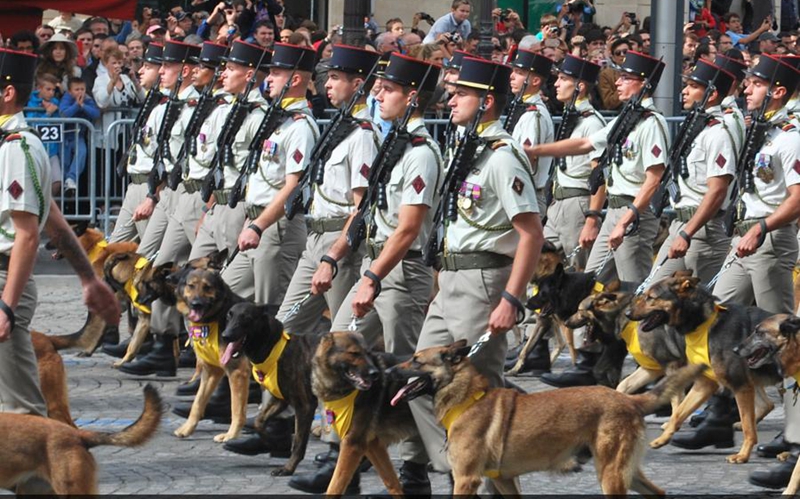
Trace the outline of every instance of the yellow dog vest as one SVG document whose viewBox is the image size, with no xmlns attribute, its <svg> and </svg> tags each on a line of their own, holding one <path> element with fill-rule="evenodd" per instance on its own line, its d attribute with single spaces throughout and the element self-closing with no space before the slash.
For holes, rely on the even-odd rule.
<svg viewBox="0 0 800 499">
<path fill-rule="evenodd" d="M 631 354 L 639 366 L 648 370 L 662 370 L 661 366 L 653 359 L 642 351 L 639 341 L 638 330 L 638 321 L 629 321 L 628 323 L 622 331 L 620 336 L 625 341 L 628 352 Z"/>
<path fill-rule="evenodd" d="M 486 395 L 486 391 L 480 391 L 474 393 L 463 402 L 449 409 L 442 418 L 441 423 L 445 429 L 449 438 L 449 431 L 451 427 L 459 417 L 475 403 L 481 399 Z M 498 469 L 492 469 L 490 470 L 485 470 L 484 475 L 489 478 L 494 479 L 501 477 Z"/>
<path fill-rule="evenodd" d="M 151 309 L 148 307 L 137 302 L 138 292 L 133 282 L 135 278 L 150 261 L 144 257 L 140 257 L 136 262 L 134 267 L 135 269 L 134 275 L 126 281 L 124 288 L 131 301 L 132 305 L 137 309 L 147 314 L 151 314 Z"/>
<path fill-rule="evenodd" d="M 108 242 L 105 240 L 100 240 L 95 246 L 91 248 L 87 255 L 88 258 L 91 263 L 95 263 L 102 251 L 108 246 Z"/>
<path fill-rule="evenodd" d="M 714 313 L 693 332 L 685 336 L 686 346 L 685 350 L 687 358 L 688 364 L 698 364 L 708 366 L 708 369 L 704 370 L 703 375 L 715 382 L 719 381 L 711 368 L 710 356 L 708 346 L 708 336 L 710 328 L 717 319 L 719 310 L 724 310 L 724 308 L 719 306 L 715 306 Z"/>
<path fill-rule="evenodd" d="M 360 391 L 354 390 L 343 398 L 331 401 L 323 401 L 323 405 L 325 409 L 325 413 L 327 424 L 334 427 L 341 440 L 346 436 L 349 431 L 351 425 L 354 412 L 354 403 Z"/>
<path fill-rule="evenodd" d="M 254 364 L 252 369 L 253 377 L 266 389 L 275 397 L 282 400 L 284 399 L 279 386 L 277 374 L 278 362 L 291 337 L 284 331 L 277 343 L 272 349 L 269 355 L 262 363 Z"/>
<path fill-rule="evenodd" d="M 219 325 L 217 322 L 211 323 L 200 323 L 190 322 L 188 333 L 197 356 L 204 362 L 210 365 L 218 367 L 222 367 L 220 358 L 219 343 Z"/>
</svg>

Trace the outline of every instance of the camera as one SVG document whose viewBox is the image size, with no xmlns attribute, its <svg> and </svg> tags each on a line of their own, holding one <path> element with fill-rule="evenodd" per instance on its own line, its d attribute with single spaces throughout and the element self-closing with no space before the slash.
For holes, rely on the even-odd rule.
<svg viewBox="0 0 800 499">
<path fill-rule="evenodd" d="M 122 66 L 124 67 L 121 67 L 120 72 L 122 74 L 128 75 L 130 72 L 130 68 L 126 66 Z"/>
<path fill-rule="evenodd" d="M 505 22 L 513 11 L 509 7 L 505 9 L 504 8 L 500 14 L 499 19 L 501 22 Z"/>
<path fill-rule="evenodd" d="M 429 24 L 432 25 L 435 23 L 435 19 L 430 15 L 424 12 L 419 12 L 418 15 L 419 15 L 421 20 L 425 21 Z"/>
<path fill-rule="evenodd" d="M 339 26 L 337 30 L 337 33 L 339 36 L 343 36 L 343 27 L 341 26 Z"/>
<path fill-rule="evenodd" d="M 635 13 L 626 13 L 626 15 L 630 20 L 632 24 L 638 24 L 638 21 Z"/>
</svg>

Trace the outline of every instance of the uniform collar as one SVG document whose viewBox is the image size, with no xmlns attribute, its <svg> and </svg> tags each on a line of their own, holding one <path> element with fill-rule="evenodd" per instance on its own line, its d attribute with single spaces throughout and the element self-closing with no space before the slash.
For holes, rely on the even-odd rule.
<svg viewBox="0 0 800 499">
<path fill-rule="evenodd" d="M 0 118 L 0 129 L 5 130 L 15 130 L 27 126 L 26 120 L 25 120 L 23 112 L 19 112 L 12 115 L 5 115 Z"/>
<path fill-rule="evenodd" d="M 268 102 L 264 98 L 260 88 L 254 87 L 247 96 L 247 101 L 250 103 L 266 104 Z"/>
<path fill-rule="evenodd" d="M 583 98 L 585 99 L 580 99 L 576 101 L 575 107 L 577 111 L 582 112 L 590 110 L 593 110 L 593 105 L 592 107 L 590 100 L 587 98 Z"/>
<path fill-rule="evenodd" d="M 199 92 L 197 90 L 193 85 L 189 85 L 181 91 L 179 92 L 178 97 L 181 100 L 187 100 L 191 98 L 199 96 Z"/>
<path fill-rule="evenodd" d="M 538 103 L 542 102 L 541 93 L 540 91 L 536 91 L 538 92 L 523 95 L 523 101 L 527 104 L 531 104 Z"/>
<path fill-rule="evenodd" d="M 737 108 L 738 110 L 738 105 L 734 96 L 730 95 L 724 98 L 721 103 L 722 107 L 727 108 Z"/>
<path fill-rule="evenodd" d="M 491 120 L 493 121 L 484 122 L 479 124 L 477 128 L 477 131 L 478 135 L 482 135 L 485 130 L 486 130 L 499 121 L 497 120 Z"/>
<path fill-rule="evenodd" d="M 641 103 L 642 107 L 647 108 L 645 109 L 656 110 L 655 105 L 653 100 L 652 97 L 647 97 L 643 99 L 642 99 Z"/>
<path fill-rule="evenodd" d="M 288 110 L 288 109 L 292 109 L 292 110 L 308 108 L 308 104 L 305 97 L 286 97 L 281 102 L 281 108 Z"/>
<path fill-rule="evenodd" d="M 502 138 L 509 138 L 510 136 L 505 130 L 499 120 L 493 120 L 495 121 L 480 125 L 484 128 L 479 128 L 479 136 L 490 140 L 494 140 Z"/>
<path fill-rule="evenodd" d="M 715 105 L 707 108 L 706 111 L 707 114 L 715 116 L 721 116 L 722 114 L 722 109 L 721 105 Z"/>
<path fill-rule="evenodd" d="M 409 133 L 413 133 L 421 128 L 425 128 L 424 120 L 420 117 L 413 117 L 408 121 L 406 129 Z"/>
<path fill-rule="evenodd" d="M 361 104 L 357 104 L 353 106 L 352 112 L 352 116 L 358 118 L 360 114 L 362 118 L 367 118 L 369 115 L 366 102 Z"/>
<path fill-rule="evenodd" d="M 768 119 L 769 123 L 774 124 L 779 124 L 784 122 L 788 120 L 788 111 L 787 107 L 782 107 L 776 111 Z"/>
</svg>

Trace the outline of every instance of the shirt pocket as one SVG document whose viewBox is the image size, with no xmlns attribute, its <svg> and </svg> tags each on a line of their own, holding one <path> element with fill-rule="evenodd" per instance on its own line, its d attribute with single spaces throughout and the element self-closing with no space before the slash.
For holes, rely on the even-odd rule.
<svg viewBox="0 0 800 499">
<path fill-rule="evenodd" d="M 706 155 L 706 151 L 700 146 L 694 145 L 686 160 L 687 168 L 689 175 L 688 181 L 699 186 L 707 186 Z"/>
<path fill-rule="evenodd" d="M 350 189 L 350 175 L 351 175 L 347 148 L 341 147 L 333 151 L 327 163 L 324 174 L 323 185 L 326 192 L 335 196 L 335 199 L 340 201 L 349 198 Z"/>
</svg>

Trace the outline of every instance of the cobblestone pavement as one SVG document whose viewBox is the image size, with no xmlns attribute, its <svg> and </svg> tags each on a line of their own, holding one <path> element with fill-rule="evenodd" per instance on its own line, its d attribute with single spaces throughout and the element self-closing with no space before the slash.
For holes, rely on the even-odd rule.
<svg viewBox="0 0 800 499">
<path fill-rule="evenodd" d="M 270 472 L 285 461 L 264 456 L 248 457 L 230 453 L 212 441 L 212 436 L 225 430 L 223 426 L 202 422 L 192 437 L 180 441 L 171 434 L 183 420 L 167 411 L 158 435 L 146 446 L 136 449 L 101 447 L 92 451 L 100 467 L 100 492 L 104 494 L 286 494 L 295 492 L 287 486 L 288 477 L 271 477 Z M 100 431 L 117 431 L 135 420 L 142 408 L 142 387 L 149 381 L 158 388 L 170 406 L 179 400 L 174 394 L 177 386 L 191 376 L 191 369 L 180 369 L 177 378 L 136 378 L 117 372 L 111 367 L 112 359 L 100 352 L 89 358 L 79 358 L 73 353 L 65 352 L 72 415 L 80 427 Z M 685 451 L 669 446 L 658 450 L 648 450 L 644 460 L 644 471 L 654 482 L 672 494 L 765 494 L 765 490 L 747 484 L 747 473 L 777 462 L 753 455 L 750 463 L 739 465 L 726 464 L 725 457 L 735 449 L 716 449 L 705 451 Z M 63 334 L 77 330 L 82 325 L 85 312 L 77 279 L 70 276 L 38 275 L 37 279 L 40 301 L 33 323 L 36 329 L 53 334 Z M 524 493 L 593 494 L 600 492 L 591 461 L 579 473 L 561 474 L 534 473 L 521 478 Z M 759 426 L 759 441 L 769 441 L 782 427 L 783 413 L 774 390 L 769 390 L 777 408 Z M 312 437 L 305 460 L 299 465 L 298 472 L 316 471 L 310 457 L 326 449 L 324 444 Z M 374 493 L 382 489 L 382 484 L 372 469 L 362 477 L 362 493 Z M 549 389 L 533 377 L 519 377 L 514 380 L 529 392 Z M 445 475 L 432 474 L 434 492 L 446 493 L 449 487 Z M 650 440 L 659 434 L 659 425 L 666 419 L 649 416 L 647 433 Z M 556 370 L 563 368 L 569 361 L 561 357 L 556 365 Z M 253 415 L 256 405 L 249 405 L 249 414 Z M 740 432 L 736 437 L 737 446 L 742 440 Z"/>
</svg>

